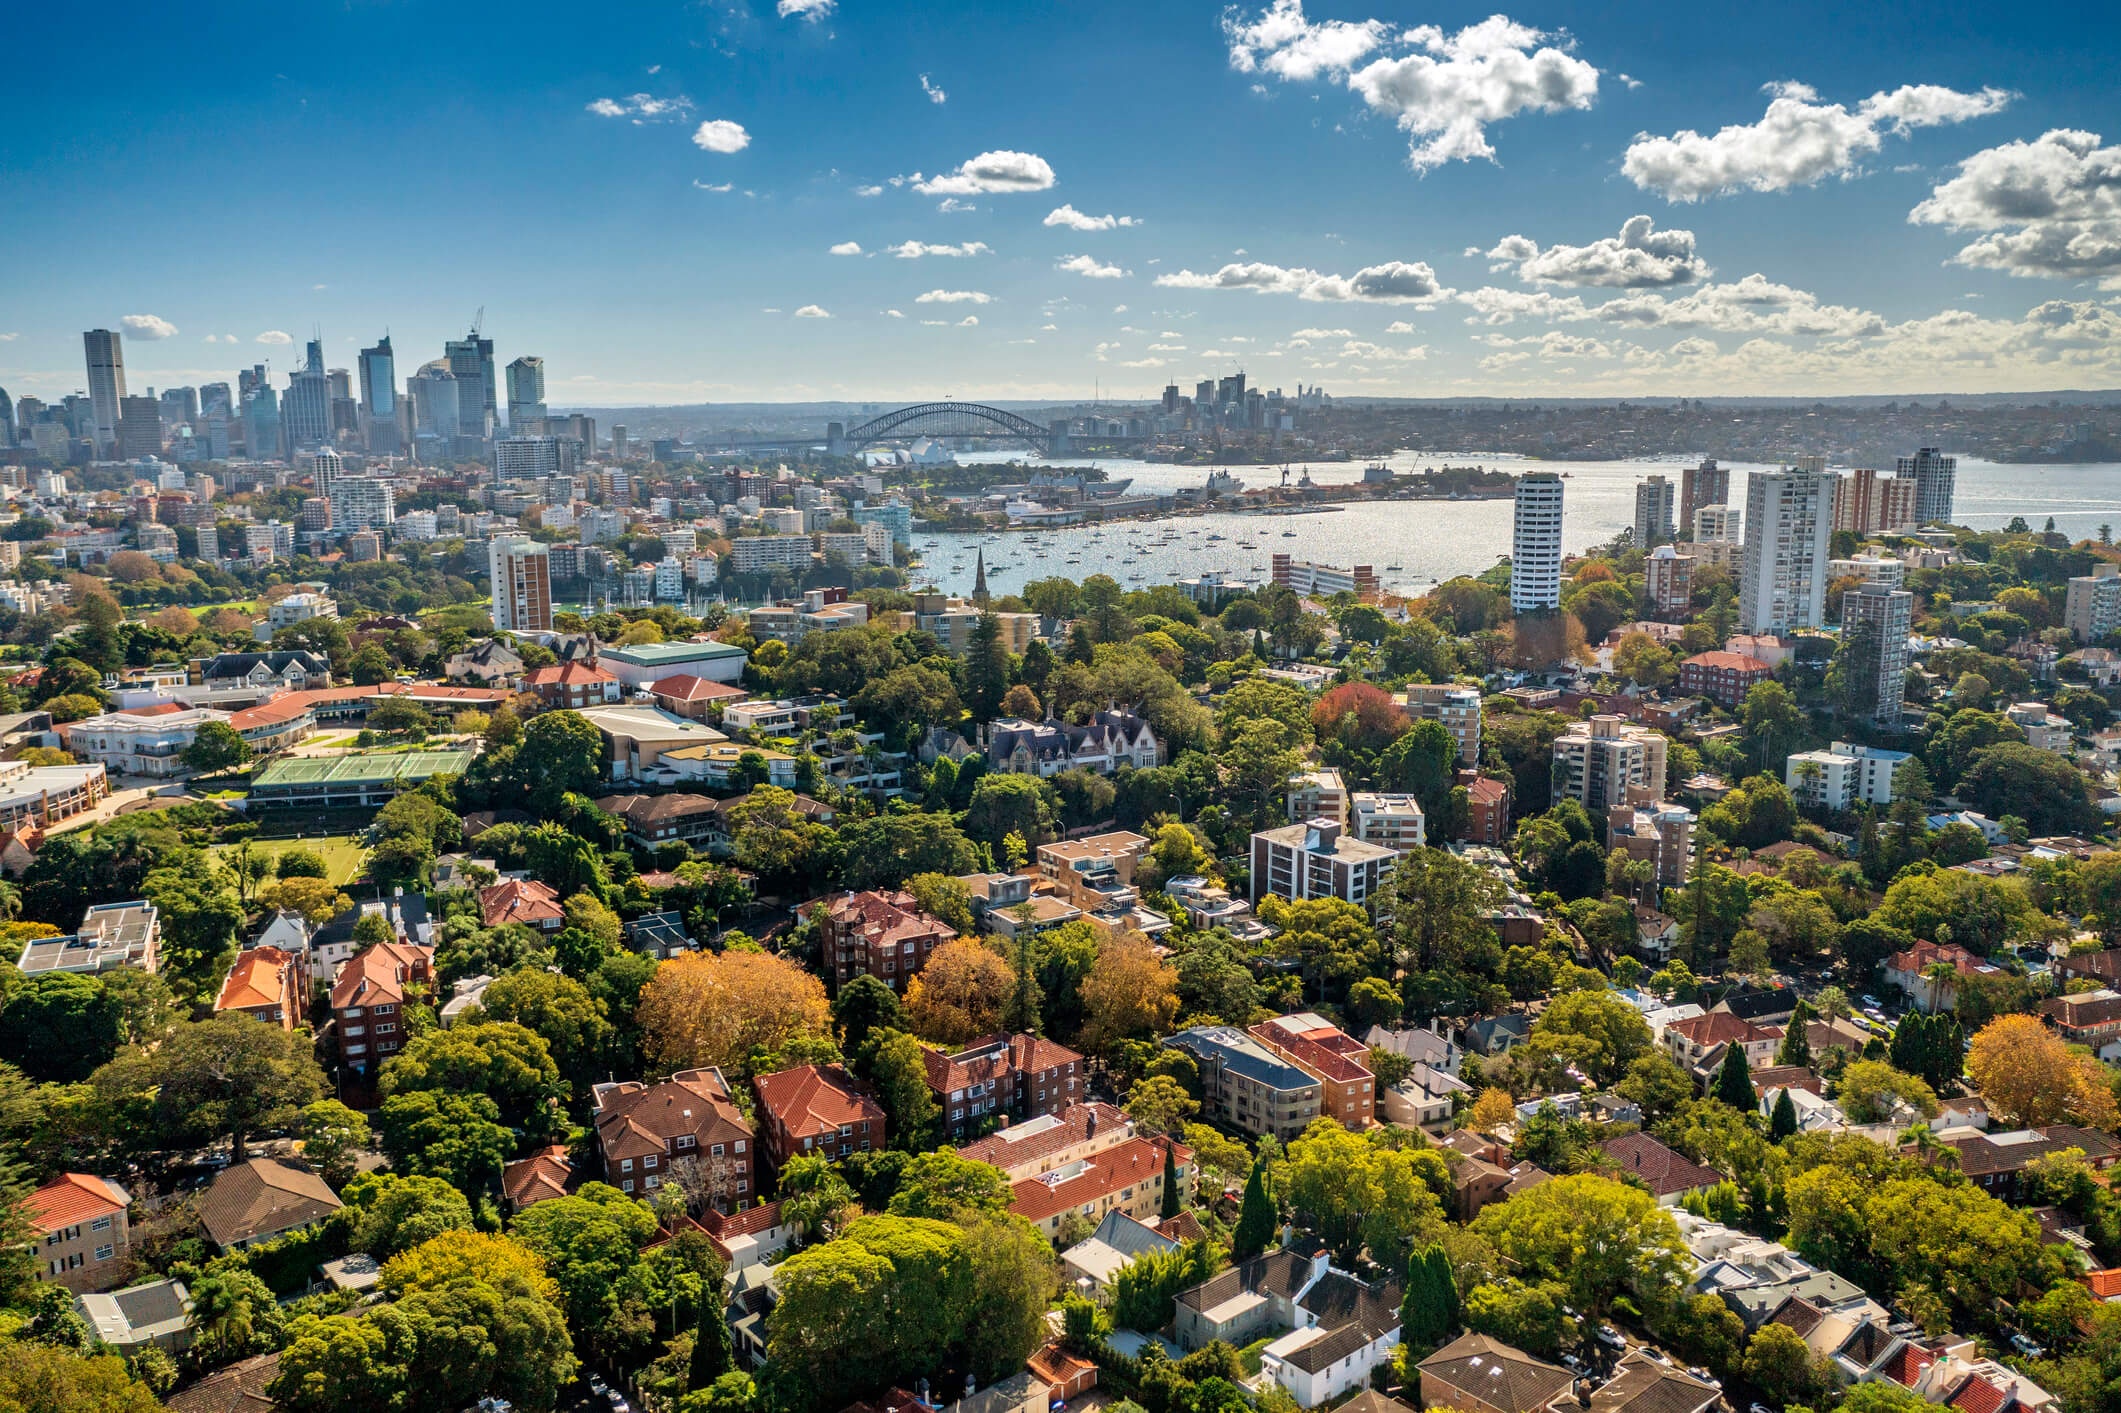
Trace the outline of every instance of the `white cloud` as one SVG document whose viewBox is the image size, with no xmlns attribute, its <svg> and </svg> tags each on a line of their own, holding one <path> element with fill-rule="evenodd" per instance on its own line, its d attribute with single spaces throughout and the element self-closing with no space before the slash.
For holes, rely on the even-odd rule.
<svg viewBox="0 0 2121 1413">
<path fill-rule="evenodd" d="M 1350 340 L 1341 347 L 1336 356 L 1374 362 L 1386 362 L 1425 361 L 1429 350 L 1425 345 L 1404 349 L 1394 348 L 1365 341 Z"/>
<path fill-rule="evenodd" d="M 1386 334 L 1411 334 L 1415 332 L 1415 327 L 1410 323 L 1402 320 L 1393 322 L 1386 327 Z"/>
<path fill-rule="evenodd" d="M 174 336 L 180 331 L 174 324 L 158 316 L 137 314 L 124 316 L 121 323 L 126 333 L 137 339 L 148 340 L 163 340 Z"/>
<path fill-rule="evenodd" d="M 1519 318 L 1539 318 L 1553 320 L 1574 320 L 1592 317 L 1589 310 L 1580 296 L 1559 296 L 1543 291 L 1531 292 L 1490 287 L 1461 293 L 1457 299 L 1477 311 L 1465 321 L 1470 324 L 1507 325 Z"/>
<path fill-rule="evenodd" d="M 964 290 L 933 289 L 916 296 L 916 303 L 970 303 L 983 305 L 993 302 L 994 297 L 984 292 Z"/>
<path fill-rule="evenodd" d="M 855 194 L 860 197 L 872 197 L 880 195 L 883 190 L 883 186 L 871 184 L 859 186 L 855 189 Z"/>
<path fill-rule="evenodd" d="M 1498 14 L 1451 34 L 1435 25 L 1421 25 L 1394 35 L 1383 20 L 1309 22 L 1299 0 L 1274 0 L 1268 9 L 1249 21 L 1234 9 L 1225 14 L 1223 28 L 1232 67 L 1242 72 L 1262 72 L 1292 83 L 1324 78 L 1340 82 L 1411 135 L 1409 164 L 1421 172 L 1450 161 L 1495 157 L 1485 127 L 1528 110 L 1549 112 L 1589 108 L 1596 100 L 1599 69 L 1554 45 L 1540 43 L 1548 34 Z"/>
<path fill-rule="evenodd" d="M 887 252 L 901 259 L 914 259 L 929 256 L 963 258 L 992 252 L 991 248 L 981 241 L 970 241 L 955 245 L 943 244 L 931 244 L 909 240 L 896 245 L 886 247 Z"/>
<path fill-rule="evenodd" d="M 901 311 L 895 308 L 891 308 L 884 311 L 886 317 L 897 319 L 902 319 L 905 317 Z"/>
<path fill-rule="evenodd" d="M 1351 276 L 1328 274 L 1300 267 L 1282 267 L 1260 262 L 1230 263 L 1209 274 L 1185 270 L 1156 277 L 1155 284 L 1166 287 L 1294 294 L 1303 300 L 1330 302 L 1357 301 L 1430 305 L 1454 293 L 1443 287 L 1432 268 L 1423 262 L 1392 262 L 1359 269 Z"/>
<path fill-rule="evenodd" d="M 1823 304 L 1810 292 L 1769 281 L 1757 272 L 1735 282 L 1705 286 L 1681 298 L 1671 299 L 1654 293 L 1619 297 L 1594 308 L 1596 316 L 1609 322 L 1673 329 L 1705 329 L 1722 332 L 1828 336 L 1843 338 L 1871 337 L 1885 331 L 1884 319 L 1869 310 Z"/>
<path fill-rule="evenodd" d="M 919 76 L 920 86 L 931 102 L 939 105 L 947 102 L 947 95 L 946 91 L 932 84 L 929 75 L 924 73 Z"/>
<path fill-rule="evenodd" d="M 1909 85 L 1864 99 L 1853 112 L 1841 104 L 1818 104 L 1816 90 L 1799 82 L 1767 84 L 1765 91 L 1772 95 L 1764 116 L 1756 123 L 1725 126 L 1711 137 L 1689 128 L 1667 137 L 1640 134 L 1625 152 L 1621 170 L 1638 186 L 1680 203 L 1742 190 L 1769 192 L 1813 184 L 1830 175 L 1848 179 L 1858 174 L 1860 161 L 1878 150 L 1885 135 L 1905 136 L 1915 128 L 1954 124 L 2000 111 L 2015 96 L 1993 86 L 1971 94 L 1933 85 Z"/>
<path fill-rule="evenodd" d="M 1122 361 L 1120 366 L 1128 368 L 1151 369 L 1164 367 L 1168 365 L 1168 360 L 1155 357 L 1142 358 L 1142 359 Z"/>
<path fill-rule="evenodd" d="M 852 240 L 833 244 L 829 249 L 829 253 L 836 256 L 860 256 L 863 252 L 862 247 L 856 242 Z"/>
<path fill-rule="evenodd" d="M 1601 238 L 1583 246 L 1554 245 L 1543 250 L 1525 235 L 1509 235 L 1484 254 L 1498 271 L 1514 265 L 1518 278 L 1529 283 L 1626 288 L 1658 288 L 1690 283 L 1707 277 L 1713 271 L 1697 254 L 1694 232 L 1680 229 L 1655 230 L 1653 217 L 1638 214 L 1625 222 L 1617 236 Z"/>
<path fill-rule="evenodd" d="M 1058 331 L 1058 325 L 1050 323 L 1042 325 L 1040 331 Z"/>
<path fill-rule="evenodd" d="M 831 317 L 828 311 L 815 304 L 807 304 L 795 310 L 793 318 L 826 319 Z"/>
<path fill-rule="evenodd" d="M 710 184 L 694 179 L 691 184 L 697 189 L 715 193 L 727 193 L 733 190 L 733 183 Z"/>
<path fill-rule="evenodd" d="M 267 330 L 257 335 L 255 341 L 260 344 L 280 346 L 291 345 L 294 341 L 291 335 L 283 331 L 277 330 Z"/>
<path fill-rule="evenodd" d="M 1149 351 L 1154 352 L 1176 353 L 1185 351 L 1185 345 L 1160 342 L 1148 345 Z"/>
<path fill-rule="evenodd" d="M 836 7 L 837 0 L 778 0 L 777 13 L 780 18 L 799 17 L 807 22 L 815 23 L 829 17 Z"/>
<path fill-rule="evenodd" d="M 1334 338 L 1353 338 L 1353 330 L 1341 328 L 1321 328 L 1309 327 L 1297 330 L 1290 336 L 1292 339 L 1315 340 Z"/>
<path fill-rule="evenodd" d="M 18 340 L 21 336 L 19 331 L 9 331 L 0 334 L 0 342 L 12 342 Z"/>
<path fill-rule="evenodd" d="M 924 327 L 948 327 L 948 321 L 942 320 L 922 320 L 920 324 Z"/>
<path fill-rule="evenodd" d="M 1118 216 L 1108 213 L 1102 216 L 1092 216 L 1077 210 L 1070 204 L 1065 204 L 1046 215 L 1042 224 L 1049 227 L 1064 226 L 1077 231 L 1094 232 L 1137 226 L 1141 223 L 1134 217 Z"/>
<path fill-rule="evenodd" d="M 586 105 L 586 111 L 599 116 L 613 118 L 630 118 L 635 125 L 682 121 L 691 114 L 694 104 L 684 95 L 663 98 L 645 93 L 636 93 L 619 99 L 599 98 Z"/>
<path fill-rule="evenodd" d="M 959 327 L 978 326 L 980 322 L 977 316 L 969 314 L 957 322 Z"/>
<path fill-rule="evenodd" d="M 704 150 L 720 154 L 732 154 L 742 150 L 750 144 L 751 138 L 743 126 L 731 120 L 717 119 L 703 121 L 693 134 L 692 141 Z"/>
<path fill-rule="evenodd" d="M 909 179 L 917 191 L 931 195 L 964 195 L 1037 191 L 1051 188 L 1055 182 L 1053 170 L 1045 160 L 1037 155 L 1009 150 L 991 150 L 970 159 L 951 172 L 928 178 L 916 173 Z"/>
<path fill-rule="evenodd" d="M 2121 288 L 2121 147 L 2102 147 L 2100 134 L 2058 128 L 2032 142 L 2018 141 L 1978 152 L 1960 163 L 1957 175 L 1939 185 L 1909 213 L 1909 222 L 1986 233 L 1954 255 L 1954 263 L 2024 276 L 2101 277 L 2108 288 Z"/>
<path fill-rule="evenodd" d="M 938 211 L 942 213 L 969 212 L 979 210 L 975 204 L 964 202 L 953 196 L 946 197 L 938 203 Z"/>
<path fill-rule="evenodd" d="M 1095 279 L 1115 279 L 1124 277 L 1128 273 L 1116 264 L 1102 264 L 1088 254 L 1068 256 L 1056 262 L 1055 269 L 1061 272 L 1073 273 Z"/>
</svg>

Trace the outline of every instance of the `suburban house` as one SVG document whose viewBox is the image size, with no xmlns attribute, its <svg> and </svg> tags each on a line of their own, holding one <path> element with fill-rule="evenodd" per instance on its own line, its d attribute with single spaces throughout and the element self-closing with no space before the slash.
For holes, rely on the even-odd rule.
<svg viewBox="0 0 2121 1413">
<path fill-rule="evenodd" d="M 1108 1212 L 1118 1211 L 1143 1220 L 1155 1220 L 1163 1203 L 1166 1152 L 1174 1162 L 1181 1204 L 1191 1198 L 1196 1172 L 1191 1149 L 1165 1136 L 1132 1136 L 1116 1146 L 1013 1184 L 1014 1197 L 1009 1210 L 1028 1221 L 1051 1240 L 1070 1215 L 1100 1223 Z"/>
<path fill-rule="evenodd" d="M 76 934 L 36 938 L 25 944 L 16 964 L 26 976 L 55 971 L 94 975 L 122 967 L 155 973 L 159 962 L 160 918 L 154 904 L 143 901 L 98 904 L 87 908 Z"/>
<path fill-rule="evenodd" d="M 673 793 L 656 795 L 627 794 L 607 796 L 595 801 L 597 807 L 624 820 L 626 839 L 647 849 L 674 842 L 703 846 L 724 833 L 718 820 L 720 801 L 704 795 Z"/>
<path fill-rule="evenodd" d="M 403 942 L 379 942 L 365 948 L 344 964 L 332 988 L 329 1003 L 342 1064 L 364 1074 L 373 1074 L 382 1062 L 404 1047 L 405 1031 L 401 1012 L 410 995 L 433 985 L 433 949 Z"/>
<path fill-rule="evenodd" d="M 715 1241 L 733 1273 L 771 1260 L 787 1249 L 801 1232 L 793 1223 L 783 1217 L 781 1202 L 775 1201 L 726 1212 L 711 1208 L 701 1217 L 701 1224 Z"/>
<path fill-rule="evenodd" d="M 884 1146 L 886 1128 L 883 1108 L 858 1087 L 851 1075 L 840 1065 L 808 1065 L 754 1078 L 762 1141 L 776 1170 L 792 1158 L 808 1154 L 835 1159 Z"/>
<path fill-rule="evenodd" d="M 225 1251 L 244 1249 L 292 1232 L 306 1230 L 328 1218 L 343 1205 L 323 1179 L 307 1169 L 265 1158 L 259 1158 L 224 1169 L 196 1200 L 197 1215 L 216 1244 Z"/>
<path fill-rule="evenodd" d="M 1485 1335 L 1467 1334 L 1436 1351 L 1418 1364 L 1423 1408 L 1453 1408 L 1468 1413 L 1540 1413 L 1572 1391 L 1577 1376 L 1566 1368 L 1543 1361 Z"/>
<path fill-rule="evenodd" d="M 484 640 L 452 655 L 444 663 L 445 675 L 452 678 L 473 680 L 490 685 L 511 682 L 523 672 L 525 666 L 520 656 L 502 640 L 497 638 Z"/>
<path fill-rule="evenodd" d="M 151 1346 L 175 1353 L 189 1347 L 195 1335 L 192 1301 L 186 1285 L 172 1277 L 106 1294 L 90 1293 L 76 1295 L 75 1311 L 94 1333 L 96 1340 L 120 1356 L 132 1356 Z"/>
<path fill-rule="evenodd" d="M 32 1249 L 39 1277 L 79 1294 L 106 1289 L 124 1279 L 129 1251 L 129 1193 L 112 1181 L 88 1174 L 64 1173 L 30 1193 L 23 1200 L 22 1213 L 36 1239 Z"/>
<path fill-rule="evenodd" d="M 2001 976 L 2001 971 L 1956 944 L 1942 944 L 1919 940 L 1913 948 L 1892 955 L 1883 965 L 1884 982 L 1901 990 L 1912 1007 L 1925 1013 L 1948 1013 L 1956 1008 L 1958 979 L 1963 976 Z"/>
<path fill-rule="evenodd" d="M 213 691 L 250 688 L 266 691 L 272 689 L 298 691 L 331 686 L 330 660 L 306 649 L 243 653 L 223 653 L 209 659 L 194 660 L 195 682 Z"/>
<path fill-rule="evenodd" d="M 564 913 L 556 892 L 546 884 L 532 879 L 507 879 L 479 891 L 479 901 L 483 925 L 489 929 L 513 924 L 527 926 L 540 933 L 555 934 L 565 927 Z"/>
<path fill-rule="evenodd" d="M 239 953 L 213 1005 L 216 1014 L 228 1013 L 243 1014 L 290 1032 L 301 1022 L 305 998 L 304 974 L 298 954 L 273 947 L 260 945 Z"/>
<path fill-rule="evenodd" d="M 955 1138 L 992 1114 L 1035 1119 L 1067 1109 L 1084 1095 L 1083 1056 L 1042 1036 L 997 1034 L 980 1039 L 953 1055 L 930 1049 L 922 1051 L 928 1082 L 948 1133 Z"/>
<path fill-rule="evenodd" d="M 1373 1371 L 1390 1363 L 1392 1349 L 1399 1344 L 1401 1286 L 1391 1281 L 1365 1282 L 1331 1267 L 1294 1302 L 1296 1329 L 1268 1344 L 1261 1354 L 1262 1367 L 1303 1407 L 1319 1407 L 1369 1383 Z"/>
<path fill-rule="evenodd" d="M 707 720 L 715 709 L 744 701 L 750 695 L 743 687 L 708 680 L 689 673 L 680 673 L 657 680 L 645 688 L 657 706 L 675 715 L 694 720 Z"/>
<path fill-rule="evenodd" d="M 1620 1177 L 1641 1182 L 1664 1206 L 1677 1206 L 1687 1193 L 1707 1190 L 1723 1180 L 1722 1174 L 1693 1162 L 1648 1134 L 1637 1132 L 1604 1140 L 1599 1146 L 1616 1167 Z"/>
<path fill-rule="evenodd" d="M 657 1085 L 634 1081 L 599 1084 L 593 1090 L 591 1118 L 605 1181 L 627 1193 L 649 1194 L 669 1179 L 673 1163 L 694 1162 L 712 1206 L 734 1208 L 746 1205 L 755 1191 L 755 1136 L 718 1068 L 683 1070 Z"/>
<path fill-rule="evenodd" d="M 1092 1236 L 1074 1244 L 1062 1254 L 1063 1273 L 1074 1292 L 1101 1304 L 1109 1302 L 1111 1288 L 1120 1273 L 1145 1253 L 1167 1254 L 1178 1250 L 1182 1242 L 1119 1210 L 1108 1211 Z"/>
<path fill-rule="evenodd" d="M 2020 1174 L 2035 1160 L 2071 1149 L 2081 1150 L 2092 1169 L 2105 1172 L 2121 1161 L 2121 1142 L 2104 1132 L 2071 1125 L 2053 1125 L 2046 1128 L 1987 1133 L 1970 1128 L 1945 1128 L 1935 1132 L 1936 1141 L 1957 1151 L 1959 1167 L 1966 1179 L 1991 1195 L 2013 1203 L 2018 1199 Z"/>
<path fill-rule="evenodd" d="M 584 707 L 618 703 L 621 695 L 620 681 L 613 673 L 579 661 L 535 668 L 523 675 L 523 686 L 552 708 L 579 710 Z"/>
<path fill-rule="evenodd" d="M 872 975 L 900 993 L 921 970 L 934 950 L 958 936 L 953 925 L 920 910 L 912 894 L 901 891 L 849 892 L 813 905 L 810 915 L 818 920 L 822 967 L 838 989 L 860 974 Z"/>
<path fill-rule="evenodd" d="M 1073 725 L 1050 718 L 1040 724 L 1016 718 L 997 719 L 981 730 L 982 745 L 991 771 L 1047 777 L 1077 768 L 1110 775 L 1124 763 L 1143 770 L 1163 764 L 1163 749 L 1145 719 L 1131 712 L 1099 711 L 1084 725 Z"/>
<path fill-rule="evenodd" d="M 1699 1016 L 1674 1022 L 1665 1028 L 1664 1042 L 1672 1057 L 1682 1068 L 1694 1070 L 1707 1058 L 1734 1044 L 1742 1047 L 1750 1066 L 1757 1068 L 1771 1064 L 1780 1041 L 1778 1034 L 1743 1018 L 1723 1011 L 1715 1011 Z"/>
</svg>

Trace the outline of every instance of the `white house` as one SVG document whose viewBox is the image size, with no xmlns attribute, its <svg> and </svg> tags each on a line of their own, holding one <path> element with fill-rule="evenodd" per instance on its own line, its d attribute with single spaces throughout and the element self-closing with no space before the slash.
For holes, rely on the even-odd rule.
<svg viewBox="0 0 2121 1413">
<path fill-rule="evenodd" d="M 1295 1328 L 1268 1345 L 1261 1353 L 1261 1368 L 1304 1407 L 1319 1407 L 1366 1385 L 1375 1369 L 1390 1362 L 1393 1350 L 1400 1342 L 1399 1305 L 1402 1293 L 1397 1283 L 1367 1283 L 1331 1268 L 1295 1299 Z"/>
</svg>

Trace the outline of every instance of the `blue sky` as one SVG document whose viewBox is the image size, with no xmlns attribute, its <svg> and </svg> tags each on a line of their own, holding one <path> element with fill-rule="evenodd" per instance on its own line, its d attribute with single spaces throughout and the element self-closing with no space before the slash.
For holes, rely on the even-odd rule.
<svg viewBox="0 0 2121 1413">
<path fill-rule="evenodd" d="M 0 387 L 51 398 L 82 385 L 80 329 L 125 324 L 132 381 L 162 385 L 223 379 L 261 359 L 283 372 L 315 326 L 335 367 L 388 327 L 407 375 L 483 308 L 500 357 L 542 354 L 552 403 L 1141 394 L 1244 367 L 1258 385 L 1405 396 L 1934 392 L 2112 387 L 2121 373 L 2121 20 L 2108 5 L 1644 6 L 1305 4 L 878 5 L 862 0 L 609 5 L 360 0 L 273 8 L 105 6 L 92 39 L 49 5 L 13 17 L 10 85 L 0 95 Z"/>
</svg>

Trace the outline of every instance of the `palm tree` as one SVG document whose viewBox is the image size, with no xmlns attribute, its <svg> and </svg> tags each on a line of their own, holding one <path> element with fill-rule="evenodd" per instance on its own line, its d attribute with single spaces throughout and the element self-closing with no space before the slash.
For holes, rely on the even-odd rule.
<svg viewBox="0 0 2121 1413">
<path fill-rule="evenodd" d="M 1922 975 L 1929 983 L 1929 1013 L 1934 1014 L 1940 1009 L 1942 988 L 1957 977 L 1956 968 L 1950 962 L 1936 961 L 1923 967 Z"/>
</svg>

